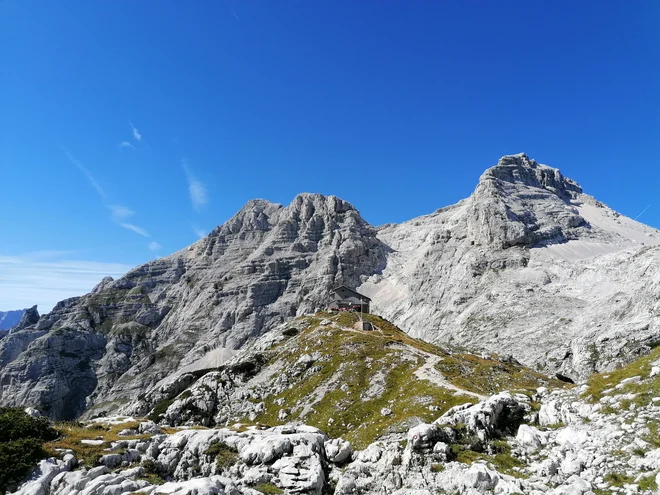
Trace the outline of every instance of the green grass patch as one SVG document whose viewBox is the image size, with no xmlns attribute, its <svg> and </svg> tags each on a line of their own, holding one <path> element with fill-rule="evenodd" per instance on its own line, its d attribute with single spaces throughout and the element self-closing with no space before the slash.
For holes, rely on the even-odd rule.
<svg viewBox="0 0 660 495">
<path fill-rule="evenodd" d="M 146 473 L 141 476 L 138 477 L 138 479 L 147 480 L 150 484 L 155 485 L 161 485 L 165 483 L 166 482 L 160 475 L 153 473 Z"/>
<path fill-rule="evenodd" d="M 479 442 L 474 443 L 471 438 L 463 437 L 459 442 L 452 445 L 451 449 L 456 461 L 469 465 L 476 461 L 485 461 L 491 464 L 498 472 L 519 478 L 524 478 L 527 476 L 519 470 L 527 465 L 521 461 L 521 460 L 511 455 L 511 446 L 504 440 L 496 440 L 484 445 Z"/>
<path fill-rule="evenodd" d="M 660 424 L 657 420 L 647 421 L 646 426 L 649 430 L 649 434 L 642 436 L 643 440 L 649 443 L 655 448 L 660 448 Z"/>
<path fill-rule="evenodd" d="M 641 478 L 638 483 L 640 490 L 645 491 L 655 491 L 659 488 L 657 484 L 656 479 L 657 472 L 654 472 L 648 476 Z"/>
<path fill-rule="evenodd" d="M 554 430 L 562 428 L 566 426 L 563 422 L 557 422 L 559 423 L 548 424 L 543 426 L 539 426 L 539 429 L 544 430 Z"/>
<path fill-rule="evenodd" d="M 49 450 L 60 449 L 71 449 L 78 460 L 82 462 L 88 467 L 92 467 L 97 464 L 100 457 L 108 453 L 106 449 L 110 447 L 110 442 L 148 437 L 148 435 L 124 436 L 119 436 L 118 433 L 125 429 L 134 429 L 138 427 L 138 422 L 128 422 L 115 425 L 95 424 L 88 426 L 75 422 L 70 422 L 66 423 L 58 423 L 57 428 L 61 435 L 57 440 L 50 442 L 45 445 Z M 104 441 L 99 445 L 91 445 L 83 443 L 82 440 L 97 440 L 98 438 Z"/>
<path fill-rule="evenodd" d="M 387 432 L 406 431 L 415 417 L 427 423 L 435 420 L 450 407 L 478 401 L 474 396 L 459 393 L 418 377 L 414 374 L 427 360 L 429 354 L 440 357 L 439 369 L 453 384 L 473 392 L 490 393 L 513 389 L 532 391 L 540 386 L 561 387 L 565 383 L 550 379 L 519 365 L 501 362 L 495 358 L 485 359 L 466 353 L 452 354 L 441 348 L 411 337 L 388 321 L 375 315 L 363 314 L 362 319 L 372 324 L 373 330 L 362 330 L 359 313 L 344 312 L 334 313 L 323 312 L 312 316 L 299 317 L 296 321 L 297 335 L 272 347 L 268 352 L 266 366 L 277 364 L 286 370 L 294 370 L 302 353 L 321 356 L 313 364 L 313 370 L 301 370 L 297 377 L 290 373 L 290 387 L 281 392 L 264 398 L 265 411 L 248 423 L 274 425 L 283 423 L 277 416 L 282 408 L 290 411 L 284 422 L 299 420 L 323 430 L 332 437 L 344 437 L 361 450 Z M 391 408 L 392 415 L 382 416 L 381 408 Z M 331 325 L 320 325 L 323 319 L 331 321 Z M 377 393 L 367 394 L 368 389 L 375 390 L 377 382 Z M 242 422 L 248 422 L 246 418 L 235 418 Z M 476 378 L 468 378 L 462 374 L 470 374 Z"/>
<path fill-rule="evenodd" d="M 216 466 L 222 469 L 225 469 L 235 465 L 239 458 L 237 449 L 222 442 L 218 442 L 209 446 L 209 448 L 203 454 L 214 457 L 215 456 Z"/>
<path fill-rule="evenodd" d="M 283 490 L 271 483 L 262 483 L 255 486 L 254 489 L 264 494 L 269 495 L 284 494 Z"/>
<path fill-rule="evenodd" d="M 634 482 L 634 478 L 621 473 L 611 472 L 606 474 L 603 478 L 605 482 L 609 484 L 610 486 L 621 487 L 625 484 L 630 484 Z"/>
<path fill-rule="evenodd" d="M 491 395 L 504 390 L 515 390 L 534 394 L 538 387 L 563 388 L 568 385 L 564 382 L 548 377 L 516 363 L 504 362 L 493 356 L 486 358 L 464 352 L 445 354 L 442 361 L 437 364 L 436 368 L 445 375 L 451 383 L 466 390 L 486 395 Z"/>
<path fill-rule="evenodd" d="M 588 380 L 588 387 L 583 396 L 594 402 L 598 402 L 610 388 L 615 390 L 609 393 L 617 395 L 630 393 L 637 394 L 633 399 L 624 401 L 621 406 L 627 410 L 633 403 L 639 406 L 646 406 L 650 404 L 652 399 L 660 394 L 660 375 L 648 379 L 652 367 L 652 363 L 660 359 L 660 347 L 656 347 L 648 354 L 616 370 L 592 375 Z M 614 388 L 623 380 L 635 376 L 641 376 L 643 381 L 636 383 L 629 383 L 618 389 Z M 607 413 L 617 412 L 617 409 L 610 407 L 607 411 L 605 407 L 600 412 Z"/>
</svg>

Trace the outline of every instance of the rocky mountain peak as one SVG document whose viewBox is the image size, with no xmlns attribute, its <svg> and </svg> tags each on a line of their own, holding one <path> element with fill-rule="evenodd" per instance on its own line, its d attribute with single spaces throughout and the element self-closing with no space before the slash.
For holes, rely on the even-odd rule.
<svg viewBox="0 0 660 495">
<path fill-rule="evenodd" d="M 581 187 L 574 181 L 563 176 L 559 170 L 539 163 L 522 153 L 502 157 L 495 166 L 488 169 L 483 173 L 477 186 L 469 201 L 467 216 L 468 235 L 477 244 L 488 245 L 498 248 L 506 248 L 514 246 L 525 246 L 529 247 L 552 243 L 560 243 L 568 240 L 590 235 L 588 222 L 580 215 L 577 206 L 584 198 Z"/>
<path fill-rule="evenodd" d="M 583 190 L 577 182 L 563 176 L 559 170 L 539 163 L 523 153 L 513 155 L 507 155 L 501 158 L 496 165 L 486 170 L 480 178 L 480 185 L 485 184 L 489 189 L 493 187 L 501 193 L 507 191 L 507 187 L 513 184 L 522 185 L 534 188 L 547 190 L 566 200 L 575 199 Z"/>
<path fill-rule="evenodd" d="M 344 220 L 339 217 L 352 211 L 352 216 L 366 224 L 359 216 L 358 212 L 352 204 L 335 196 L 326 196 L 316 193 L 301 193 L 296 196 L 288 206 L 284 207 L 280 204 L 275 203 L 262 199 L 249 200 L 245 206 L 228 221 L 214 229 L 210 236 L 225 238 L 224 236 L 258 231 L 265 232 L 269 231 L 278 225 L 285 225 L 291 222 L 308 222 L 313 218 L 338 221 Z"/>
<path fill-rule="evenodd" d="M 286 237 L 290 237 L 295 231 L 300 240 L 311 240 L 318 242 L 335 240 L 335 233 L 346 228 L 350 232 L 373 230 L 363 219 L 355 207 L 350 203 L 335 196 L 326 196 L 319 194 L 304 193 L 296 196 L 289 206 L 284 209 L 280 221 L 281 227 L 288 233 Z"/>
<path fill-rule="evenodd" d="M 100 292 L 108 286 L 114 281 L 113 277 L 109 276 L 106 276 L 93 288 L 91 292 L 94 293 Z"/>
<path fill-rule="evenodd" d="M 357 211 L 355 207 L 350 203 L 339 198 L 333 195 L 327 196 L 317 193 L 302 193 L 297 195 L 289 206 L 296 209 L 316 209 L 330 213 L 344 213 L 348 211 Z"/>
<path fill-rule="evenodd" d="M 211 235 L 216 236 L 226 234 L 236 234 L 242 231 L 268 231 L 277 220 L 270 217 L 276 216 L 283 206 L 264 199 L 255 199 L 249 201 L 229 220 L 212 231 Z"/>
<path fill-rule="evenodd" d="M 30 308 L 25 310 L 22 316 L 20 321 L 14 329 L 15 332 L 21 329 L 37 323 L 40 317 L 39 313 L 37 309 L 37 305 L 35 305 Z"/>
</svg>

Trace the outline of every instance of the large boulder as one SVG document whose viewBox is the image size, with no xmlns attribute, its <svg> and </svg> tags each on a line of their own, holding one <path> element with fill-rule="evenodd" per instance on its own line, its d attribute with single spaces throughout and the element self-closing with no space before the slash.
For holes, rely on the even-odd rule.
<svg viewBox="0 0 660 495">
<path fill-rule="evenodd" d="M 520 396 L 514 397 L 510 392 L 502 392 L 490 397 L 485 401 L 472 405 L 458 406 L 449 410 L 434 422 L 438 424 L 449 424 L 453 425 L 464 424 L 467 431 L 476 434 L 483 440 L 502 434 L 513 434 L 521 423 L 525 415 L 531 410 L 531 406 Z"/>
</svg>

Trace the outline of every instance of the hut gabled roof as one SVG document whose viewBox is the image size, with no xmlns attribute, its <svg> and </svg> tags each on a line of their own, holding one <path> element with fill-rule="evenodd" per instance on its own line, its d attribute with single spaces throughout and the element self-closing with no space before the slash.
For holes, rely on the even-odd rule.
<svg viewBox="0 0 660 495">
<path fill-rule="evenodd" d="M 332 290 L 336 293 L 338 293 L 340 289 L 346 290 L 356 297 L 363 300 L 370 301 L 371 301 L 371 299 L 365 295 L 361 294 L 354 290 L 346 286 L 343 285 L 341 286 L 336 287 Z"/>
</svg>

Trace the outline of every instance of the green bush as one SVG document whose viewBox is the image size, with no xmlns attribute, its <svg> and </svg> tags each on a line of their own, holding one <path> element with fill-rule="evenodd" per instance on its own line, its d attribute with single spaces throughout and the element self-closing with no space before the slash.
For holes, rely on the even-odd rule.
<svg viewBox="0 0 660 495">
<path fill-rule="evenodd" d="M 15 408 L 0 408 L 0 493 L 4 493 L 13 484 L 20 482 L 40 460 L 48 457 L 48 453 L 44 450 L 43 445 L 44 441 L 53 440 L 58 436 L 58 432 L 52 428 L 47 418 L 32 418 L 21 409 Z"/>
<path fill-rule="evenodd" d="M 160 422 L 162 418 L 165 414 L 170 405 L 174 402 L 174 398 L 169 400 L 164 400 L 156 404 L 149 415 L 148 419 L 156 423 Z"/>
<path fill-rule="evenodd" d="M 0 409 L 0 442 L 5 442 L 27 438 L 33 438 L 48 441 L 57 438 L 58 434 L 56 430 L 52 428 L 48 419 L 42 417 L 34 418 L 26 414 L 22 409 L 16 408 L 8 408 L 4 407 Z"/>
</svg>

